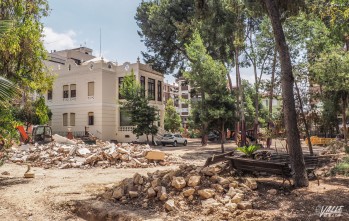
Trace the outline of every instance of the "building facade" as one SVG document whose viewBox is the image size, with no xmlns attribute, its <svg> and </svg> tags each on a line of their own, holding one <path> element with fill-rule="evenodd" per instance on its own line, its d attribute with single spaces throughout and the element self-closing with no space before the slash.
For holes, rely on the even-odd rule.
<svg viewBox="0 0 349 221">
<path fill-rule="evenodd" d="M 127 62 L 121 65 L 114 62 L 110 62 L 102 58 L 93 57 L 91 49 L 84 47 L 74 49 L 55 52 L 50 53 L 46 62 L 46 66 L 51 69 L 53 73 L 57 75 L 52 89 L 47 93 L 46 102 L 53 114 L 51 124 L 53 133 L 63 133 L 70 130 L 75 134 L 79 132 L 83 133 L 87 130 L 95 136 L 103 140 L 116 140 L 119 142 L 145 141 L 145 136 L 138 139 L 132 132 L 134 128 L 130 123 L 130 118 L 126 111 L 121 104 L 122 98 L 119 91 L 124 76 L 128 74 L 133 70 L 136 78 L 145 90 L 145 96 L 150 97 L 150 105 L 154 106 L 158 109 L 159 119 L 158 126 L 163 128 L 164 114 L 163 95 L 162 91 L 164 78 L 163 74 L 154 71 L 149 65 L 141 64 L 139 60 L 135 63 L 131 63 Z"/>
<path fill-rule="evenodd" d="M 189 117 L 190 113 L 190 99 L 191 101 L 190 90 L 191 90 L 190 86 L 183 77 L 181 77 L 177 79 L 178 87 L 179 90 L 178 91 L 179 98 L 178 111 L 182 120 L 182 127 L 184 128 L 188 128 Z"/>
</svg>

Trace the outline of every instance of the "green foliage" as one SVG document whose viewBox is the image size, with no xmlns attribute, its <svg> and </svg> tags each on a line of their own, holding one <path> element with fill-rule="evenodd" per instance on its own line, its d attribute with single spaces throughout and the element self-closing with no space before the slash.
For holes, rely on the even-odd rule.
<svg viewBox="0 0 349 221">
<path fill-rule="evenodd" d="M 17 91 L 15 85 L 11 82 L 4 78 L 0 76 L 0 108 L 4 108 L 9 101 L 13 98 Z"/>
<path fill-rule="evenodd" d="M 46 52 L 41 39 L 43 26 L 39 19 L 43 16 L 46 16 L 48 12 L 48 4 L 46 0 L 36 1 L 29 1 L 19 0 L 17 1 L 0 1 L 0 8 L 1 12 L 0 20 L 11 21 L 11 25 L 5 25 L 8 30 L 4 33 L 2 33 L 0 40 L 0 75 L 6 78 L 15 84 L 26 93 L 29 94 L 34 91 L 42 93 L 51 87 L 54 78 L 48 72 L 43 62 L 46 57 Z"/>
<path fill-rule="evenodd" d="M 121 102 L 127 110 L 131 117 L 131 124 L 137 127 L 132 131 L 137 137 L 141 136 L 145 134 L 148 142 L 148 135 L 154 135 L 158 133 L 158 129 L 154 122 L 158 120 L 157 112 L 156 108 L 148 104 L 148 98 L 144 97 L 141 88 L 139 84 L 136 80 L 133 71 L 129 74 L 124 77 L 120 92 L 122 96 L 126 99 L 126 102 Z"/>
<path fill-rule="evenodd" d="M 244 80 L 243 79 L 242 83 L 244 99 L 245 116 L 246 126 L 248 128 L 253 128 L 255 116 L 255 106 L 254 102 L 256 94 L 255 90 L 251 84 Z M 258 104 L 259 116 L 258 121 L 259 121 L 261 125 L 263 125 L 267 122 L 268 116 L 268 112 L 266 108 L 262 105 L 261 101 L 261 97 L 259 95 L 259 106 Z"/>
<path fill-rule="evenodd" d="M 16 126 L 20 125 L 21 123 L 16 120 L 13 116 L 13 110 L 10 108 L 0 108 L 0 144 L 4 143 L 5 148 L 10 147 L 12 142 L 12 140 L 14 140 L 18 139 L 18 133 L 16 129 Z"/>
<path fill-rule="evenodd" d="M 181 126 L 181 120 L 180 116 L 176 111 L 174 104 L 174 102 L 171 98 L 167 101 L 166 105 L 165 110 L 164 129 L 167 131 L 175 132 L 179 130 Z"/>
<path fill-rule="evenodd" d="M 16 107 L 16 106 L 12 108 L 14 117 L 17 121 L 23 122 L 24 124 L 29 125 L 47 124 L 51 118 L 52 117 L 52 113 L 51 111 L 45 103 L 44 97 L 40 97 L 35 101 L 34 102 L 28 101 L 21 107 Z"/>
<path fill-rule="evenodd" d="M 333 175 L 337 174 L 341 174 L 347 176 L 349 176 L 349 157 L 344 157 L 341 162 L 337 163 L 337 165 L 333 168 L 331 170 L 331 174 Z"/>
<path fill-rule="evenodd" d="M 238 147 L 237 150 L 243 153 L 248 157 L 251 158 L 254 152 L 256 152 L 259 148 L 260 150 L 260 147 L 255 145 L 249 145 L 251 146 Z"/>
<path fill-rule="evenodd" d="M 209 55 L 208 55 L 200 35 L 196 30 L 193 36 L 190 43 L 186 45 L 186 51 L 190 61 L 188 64 L 191 70 L 184 73 L 184 77 L 189 80 L 189 84 L 196 90 L 191 93 L 192 96 L 201 97 L 198 99 L 191 99 L 192 103 L 191 122 L 197 126 L 195 128 L 203 130 L 203 128 L 209 129 L 209 125 L 218 127 L 218 129 L 221 129 L 220 125 L 224 125 L 227 120 L 233 118 L 235 109 L 234 100 L 227 88 L 227 80 L 226 78 L 227 70 L 221 62 L 215 60 Z M 207 131 L 201 131 L 204 135 Z"/>
</svg>

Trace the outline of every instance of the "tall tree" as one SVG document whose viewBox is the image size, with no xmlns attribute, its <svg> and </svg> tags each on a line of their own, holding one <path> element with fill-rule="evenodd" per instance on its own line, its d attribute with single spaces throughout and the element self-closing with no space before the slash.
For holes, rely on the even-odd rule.
<svg viewBox="0 0 349 221">
<path fill-rule="evenodd" d="M 197 31 L 194 33 L 190 43 L 186 45 L 186 50 L 190 61 L 189 66 L 191 71 L 187 71 L 184 75 L 188 80 L 190 84 L 197 92 L 200 97 L 199 101 L 196 100 L 192 107 L 200 109 L 193 112 L 198 114 L 198 118 L 201 122 L 202 128 L 201 127 L 202 136 L 206 134 L 210 124 L 217 123 L 220 125 L 220 129 L 222 136 L 222 142 L 221 144 L 222 152 L 224 152 L 224 147 L 225 123 L 234 116 L 234 101 L 230 93 L 227 88 L 227 81 L 226 74 L 227 70 L 221 62 L 215 60 L 208 54 L 200 35 Z"/>
<path fill-rule="evenodd" d="M 136 126 L 132 132 L 138 137 L 146 134 L 147 143 L 149 143 L 149 135 L 156 135 L 158 131 L 157 127 L 154 123 L 158 120 L 157 111 L 155 107 L 149 105 L 149 100 L 147 97 L 143 96 L 142 89 L 140 85 L 136 80 L 135 76 L 132 69 L 132 72 L 124 77 L 120 92 L 122 96 L 126 99 L 126 102 L 122 103 L 127 110 L 131 117 L 131 121 L 132 125 Z"/>
<path fill-rule="evenodd" d="M 327 52 L 323 52 L 313 65 L 312 69 L 315 74 L 315 79 L 324 86 L 321 87 L 325 92 L 329 92 L 335 94 L 341 98 L 341 107 L 343 130 L 344 137 L 347 144 L 346 112 L 348 107 L 349 91 L 349 53 L 347 53 L 340 48 L 330 48 Z"/>
<path fill-rule="evenodd" d="M 299 8 L 304 5 L 304 1 L 300 0 L 292 1 L 270 0 L 266 0 L 252 1 L 246 0 L 245 3 L 252 3 L 252 6 L 261 8 L 265 8 L 270 19 L 272 25 L 274 37 L 278 51 L 281 68 L 281 81 L 283 104 L 283 111 L 287 135 L 287 142 L 290 148 L 289 149 L 291 166 L 294 173 L 294 183 L 296 187 L 301 187 L 308 186 L 308 180 L 304 162 L 303 154 L 300 142 L 300 137 L 297 125 L 297 116 L 296 112 L 293 88 L 294 84 L 294 79 L 290 54 L 282 24 L 281 12 L 290 14 L 294 12 L 298 12 Z"/>
<path fill-rule="evenodd" d="M 0 20 L 9 20 L 13 21 L 12 27 L 0 40 L 0 74 L 4 77 L 16 84 L 23 89 L 24 96 L 22 97 L 25 99 L 27 95 L 35 91 L 36 92 L 43 93 L 52 86 L 53 77 L 49 73 L 43 62 L 46 57 L 46 51 L 41 40 L 43 27 L 40 19 L 48 14 L 48 4 L 46 0 L 39 0 L 31 1 L 20 0 L 16 1 L 0 1 Z"/>
<path fill-rule="evenodd" d="M 164 128 L 167 132 L 168 131 L 174 132 L 179 130 L 181 126 L 181 120 L 180 116 L 176 111 L 176 109 L 174 105 L 174 101 L 170 98 L 166 103 L 165 111 Z"/>
</svg>

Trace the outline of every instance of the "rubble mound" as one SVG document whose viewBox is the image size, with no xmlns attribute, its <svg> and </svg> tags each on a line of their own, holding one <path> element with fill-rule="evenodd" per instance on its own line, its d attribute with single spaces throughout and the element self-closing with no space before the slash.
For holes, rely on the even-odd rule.
<svg viewBox="0 0 349 221">
<path fill-rule="evenodd" d="M 344 153 L 345 152 L 346 144 L 344 142 L 337 140 L 330 142 L 329 145 L 320 153 L 323 155 L 331 154 L 335 154 Z"/>
<path fill-rule="evenodd" d="M 170 216 L 177 216 L 180 214 L 191 214 L 195 213 L 207 216 L 217 216 L 227 220 L 249 211 L 253 214 L 258 212 L 252 211 L 252 196 L 255 192 L 253 190 L 257 189 L 257 182 L 252 178 L 236 178 L 229 175 L 219 175 L 222 170 L 223 166 L 209 167 L 200 167 L 193 165 L 180 165 L 179 169 L 175 170 L 171 170 L 157 171 L 153 173 L 148 173 L 146 177 L 136 173 L 132 178 L 128 178 L 112 186 L 108 186 L 106 192 L 100 196 L 102 199 L 130 206 L 131 209 L 142 208 L 146 210 L 151 210 L 159 212 L 166 212 Z"/>
<path fill-rule="evenodd" d="M 47 144 L 22 145 L 17 148 L 13 147 L 10 151 L 9 156 L 9 160 L 19 164 L 28 163 L 33 166 L 46 168 L 57 167 L 62 169 L 73 168 L 89 168 L 95 166 L 99 166 L 104 168 L 112 166 L 119 168 L 128 168 L 151 167 L 159 165 L 165 166 L 172 162 L 167 161 L 168 156 L 164 153 L 158 150 L 154 150 L 148 145 L 121 143 L 117 144 L 106 142 L 100 142 L 96 145 L 90 145 L 86 144 L 81 141 L 78 141 L 73 144 L 64 144 L 56 142 L 52 142 Z"/>
</svg>

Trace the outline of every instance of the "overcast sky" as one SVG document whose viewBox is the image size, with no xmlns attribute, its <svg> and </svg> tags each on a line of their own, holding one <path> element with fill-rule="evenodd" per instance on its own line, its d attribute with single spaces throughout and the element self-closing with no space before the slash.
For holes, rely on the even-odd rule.
<svg viewBox="0 0 349 221">
<path fill-rule="evenodd" d="M 44 43 L 47 51 L 68 49 L 81 46 L 85 46 L 93 49 L 95 57 L 100 55 L 100 29 L 102 34 L 101 42 L 102 48 L 102 56 L 109 60 L 116 61 L 120 64 L 127 62 L 136 62 L 139 56 L 142 61 L 141 51 L 146 51 L 145 47 L 137 33 L 138 27 L 134 18 L 138 6 L 142 0 L 49 0 L 51 12 L 48 17 L 43 19 L 44 27 Z M 242 70 L 242 78 L 254 81 L 250 71 Z M 174 82 L 174 78 L 166 75 L 166 79 L 170 82 Z M 231 79 L 236 79 L 233 75 Z"/>
</svg>

